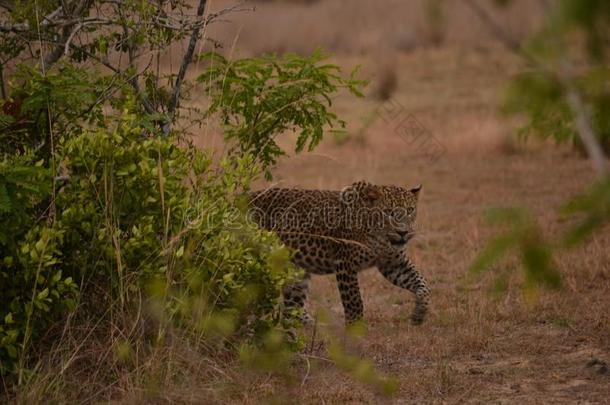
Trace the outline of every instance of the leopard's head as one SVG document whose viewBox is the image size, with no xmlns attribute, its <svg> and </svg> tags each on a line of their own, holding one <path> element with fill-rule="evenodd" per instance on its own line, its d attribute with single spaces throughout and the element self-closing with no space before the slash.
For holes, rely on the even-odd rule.
<svg viewBox="0 0 610 405">
<path fill-rule="evenodd" d="M 415 224 L 418 198 L 421 186 L 413 188 L 406 188 L 395 186 L 389 186 L 375 185 L 361 181 L 346 187 L 341 191 L 341 201 L 349 208 L 352 224 L 361 228 L 368 234 L 397 248 L 403 248 L 406 244 L 415 234 Z"/>
</svg>

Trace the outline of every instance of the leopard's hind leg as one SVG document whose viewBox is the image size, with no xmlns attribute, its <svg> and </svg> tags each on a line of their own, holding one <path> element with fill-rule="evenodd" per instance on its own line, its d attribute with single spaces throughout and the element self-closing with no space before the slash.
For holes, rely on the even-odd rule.
<svg viewBox="0 0 610 405">
<path fill-rule="evenodd" d="M 303 279 L 285 286 L 283 292 L 285 312 L 286 316 L 290 317 L 295 315 L 296 311 L 300 321 L 304 324 L 309 324 L 313 322 L 313 318 L 306 312 L 305 305 L 308 291 L 310 275 L 306 272 Z"/>
</svg>

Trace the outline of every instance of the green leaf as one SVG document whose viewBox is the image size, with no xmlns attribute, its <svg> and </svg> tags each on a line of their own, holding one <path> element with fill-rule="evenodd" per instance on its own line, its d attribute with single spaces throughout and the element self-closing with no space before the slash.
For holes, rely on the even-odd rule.
<svg viewBox="0 0 610 405">
<path fill-rule="evenodd" d="M 43 289 L 45 290 L 40 291 L 37 295 L 37 299 L 39 300 L 43 300 L 48 297 L 49 293 L 49 289 L 47 288 Z"/>
<path fill-rule="evenodd" d="M 18 352 L 17 348 L 13 345 L 7 345 L 3 347 L 6 349 L 9 356 L 10 357 L 14 359 L 17 359 L 18 356 Z"/>
<path fill-rule="evenodd" d="M 486 246 L 477 256 L 468 270 L 473 273 L 480 273 L 490 269 L 495 262 L 505 254 L 506 254 L 509 249 L 517 245 L 518 239 L 515 235 L 511 234 L 496 237 L 489 242 Z"/>
<path fill-rule="evenodd" d="M 14 323 L 13 316 L 13 314 L 12 313 L 8 313 L 5 317 L 4 320 L 5 324 L 10 324 Z"/>
</svg>

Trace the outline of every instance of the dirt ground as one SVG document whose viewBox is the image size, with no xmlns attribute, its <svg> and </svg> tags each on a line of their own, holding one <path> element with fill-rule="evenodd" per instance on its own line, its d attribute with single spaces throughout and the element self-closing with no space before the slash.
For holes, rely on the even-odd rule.
<svg viewBox="0 0 610 405">
<path fill-rule="evenodd" d="M 541 291 L 534 300 L 524 300 L 520 263 L 511 256 L 494 269 L 514 269 L 507 295 L 493 296 L 494 273 L 473 279 L 468 272 L 469 264 L 495 231 L 482 218 L 488 207 L 519 206 L 530 208 L 550 238 L 567 226 L 557 211 L 565 201 L 583 191 L 594 178 L 589 163 L 569 148 L 536 142 L 520 143 L 516 141 L 517 122 L 500 115 L 499 106 L 507 80 L 523 67 L 519 58 L 497 46 L 478 46 L 450 43 L 439 47 L 420 46 L 406 52 L 392 51 L 388 68 L 394 71 L 398 81 L 389 101 L 382 102 L 369 97 L 361 101 L 343 96 L 337 100 L 335 111 L 349 122 L 349 136 L 342 138 L 327 137 L 316 151 L 283 159 L 274 171 L 274 185 L 337 189 L 357 180 L 405 186 L 424 184 L 418 212 L 419 234 L 409 247 L 410 256 L 429 281 L 432 292 L 432 310 L 423 326 L 412 326 L 408 319 L 414 301 L 409 293 L 391 285 L 373 268 L 360 274 L 368 332 L 365 338 L 354 346 L 356 352 L 372 361 L 378 371 L 397 377 L 400 385 L 396 396 L 386 399 L 333 365 L 322 361 L 309 371 L 299 365 L 294 370 L 300 381 L 287 387 L 272 376 L 263 382 L 243 383 L 235 397 L 244 403 L 257 403 L 263 398 L 278 397 L 280 402 L 325 403 L 610 403 L 610 370 L 610 336 L 610 233 L 606 228 L 585 245 L 555 256 L 556 264 L 563 276 L 563 288 L 558 291 Z M 326 312 L 331 327 L 340 331 L 344 317 L 333 277 L 314 277 L 309 301 L 314 312 Z M 332 60 L 346 67 L 362 64 L 373 80 L 372 88 L 386 68 L 379 70 L 380 54 L 365 51 L 359 54 L 339 52 Z M 403 120 L 414 116 L 426 135 L 416 141 Z M 324 347 L 314 353 L 324 358 Z"/>
</svg>

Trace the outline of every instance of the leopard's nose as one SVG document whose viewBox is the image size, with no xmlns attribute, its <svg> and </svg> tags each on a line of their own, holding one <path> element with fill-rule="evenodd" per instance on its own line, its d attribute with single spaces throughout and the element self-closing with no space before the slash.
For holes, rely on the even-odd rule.
<svg viewBox="0 0 610 405">
<path fill-rule="evenodd" d="M 404 239 L 404 237 L 408 235 L 409 233 L 409 231 L 396 231 L 396 232 L 400 237 Z"/>
</svg>

